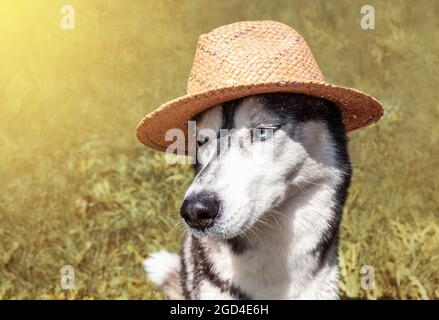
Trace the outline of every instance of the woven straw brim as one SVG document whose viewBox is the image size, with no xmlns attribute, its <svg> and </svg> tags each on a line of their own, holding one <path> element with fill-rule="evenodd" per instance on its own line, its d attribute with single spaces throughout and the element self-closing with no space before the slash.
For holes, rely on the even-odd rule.
<svg viewBox="0 0 439 320">
<path fill-rule="evenodd" d="M 383 114 L 383 109 L 380 103 L 372 97 L 358 90 L 333 85 L 322 82 L 292 81 L 291 82 L 263 83 L 248 85 L 236 85 L 228 87 L 219 88 L 177 98 L 163 105 L 143 118 L 137 127 L 136 135 L 140 142 L 156 150 L 165 151 L 173 141 L 165 141 L 166 131 L 174 128 L 181 129 L 184 133 L 187 141 L 187 123 L 199 113 L 224 102 L 256 94 L 282 92 L 299 93 L 330 100 L 340 107 L 346 131 L 350 131 L 365 127 L 379 120 Z M 183 154 L 187 154 L 187 145 Z"/>
</svg>

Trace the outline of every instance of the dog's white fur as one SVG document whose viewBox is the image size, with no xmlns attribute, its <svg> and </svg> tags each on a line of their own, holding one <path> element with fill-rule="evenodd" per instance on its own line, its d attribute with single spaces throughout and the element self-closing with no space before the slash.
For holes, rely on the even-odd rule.
<svg viewBox="0 0 439 320">
<path fill-rule="evenodd" d="M 325 123 L 320 121 L 310 121 L 302 124 L 300 142 L 290 138 L 288 126 L 297 125 L 291 122 L 273 134 L 269 143 L 262 142 L 250 143 L 247 138 L 249 129 L 271 118 L 261 108 L 257 97 L 250 97 L 243 100 L 234 114 L 235 130 L 230 136 L 232 142 L 228 151 L 215 162 L 216 146 L 215 138 L 221 126 L 221 106 L 210 109 L 204 113 L 197 124 L 201 136 L 209 128 L 216 134 L 199 150 L 202 168 L 187 191 L 186 197 L 207 190 L 220 194 L 221 200 L 221 212 L 213 227 L 204 231 L 192 230 L 185 241 L 182 250 L 187 276 L 186 283 L 191 299 L 233 299 L 237 296 L 206 278 L 200 279 L 197 288 L 193 287 L 196 266 L 192 257 L 194 250 L 193 236 L 205 250 L 212 271 L 220 281 L 240 290 L 253 299 L 338 299 L 338 275 L 337 244 L 331 244 L 324 262 L 319 261 L 319 256 L 311 254 L 322 240 L 322 236 L 330 228 L 334 213 L 337 186 L 342 182 L 345 173 L 337 166 L 334 142 Z M 181 271 L 181 263 L 176 255 L 160 252 L 145 260 L 144 266 L 152 282 L 162 287 L 170 274 Z M 240 235 L 246 241 L 246 249 L 237 254 L 224 240 L 232 238 Z M 183 298 L 174 292 L 166 292 L 172 297 Z"/>
</svg>

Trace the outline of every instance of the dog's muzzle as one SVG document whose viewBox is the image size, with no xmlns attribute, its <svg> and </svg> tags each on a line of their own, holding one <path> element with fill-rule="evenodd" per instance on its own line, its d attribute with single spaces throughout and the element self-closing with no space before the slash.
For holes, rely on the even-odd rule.
<svg viewBox="0 0 439 320">
<path fill-rule="evenodd" d="M 220 206 L 220 202 L 218 198 L 215 194 L 211 193 L 202 193 L 204 194 L 192 195 L 184 200 L 180 212 L 186 223 L 192 228 L 198 230 L 203 230 L 207 228 L 213 224 L 215 218 L 218 214 Z"/>
</svg>

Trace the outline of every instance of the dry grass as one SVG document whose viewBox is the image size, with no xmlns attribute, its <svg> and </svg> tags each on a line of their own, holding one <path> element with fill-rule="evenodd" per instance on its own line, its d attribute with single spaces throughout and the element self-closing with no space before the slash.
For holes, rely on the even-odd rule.
<svg viewBox="0 0 439 320">
<path fill-rule="evenodd" d="M 59 28 L 59 9 L 64 2 L 9 1 L 0 3 L 0 31 L 4 48 L 0 56 L 0 298 L 150 299 L 163 297 L 147 281 L 140 262 L 150 251 L 165 247 L 178 251 L 180 236 L 174 227 L 182 195 L 191 178 L 189 167 L 166 167 L 161 154 L 146 150 L 135 141 L 134 127 L 143 114 L 170 98 L 183 94 L 197 36 L 219 25 L 243 19 L 276 19 L 290 24 L 305 36 L 329 81 L 362 89 L 379 98 L 385 104 L 386 115 L 379 125 L 352 134 L 350 146 L 354 169 L 354 178 L 342 225 L 341 244 L 341 289 L 344 297 L 415 299 L 439 299 L 439 173 L 438 169 L 439 109 L 434 86 L 438 84 L 438 29 L 434 13 L 439 10 L 437 0 L 423 0 L 414 7 L 411 2 L 369 1 L 376 8 L 377 30 L 363 31 L 359 27 L 361 1 L 276 1 L 160 1 L 71 1 L 77 10 L 77 28 L 70 32 Z M 59 287 L 60 269 L 65 263 L 76 267 L 76 291 L 64 291 Z M 362 265 L 372 265 L 376 272 L 376 289 L 365 290 L 360 287 Z"/>
</svg>

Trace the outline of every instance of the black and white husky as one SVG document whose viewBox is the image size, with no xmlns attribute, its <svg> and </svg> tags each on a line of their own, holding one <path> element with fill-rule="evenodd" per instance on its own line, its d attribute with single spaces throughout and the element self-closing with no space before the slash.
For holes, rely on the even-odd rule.
<svg viewBox="0 0 439 320">
<path fill-rule="evenodd" d="M 143 262 L 152 282 L 163 288 L 168 297 L 174 299 L 338 299 L 338 238 L 340 221 L 350 182 L 351 170 L 347 147 L 347 140 L 340 109 L 331 102 L 308 96 L 289 93 L 255 95 L 225 103 L 207 110 L 197 117 L 199 154 L 194 181 L 187 191 L 181 210 L 181 214 L 189 228 L 180 256 L 164 251 L 154 253 Z"/>
</svg>

